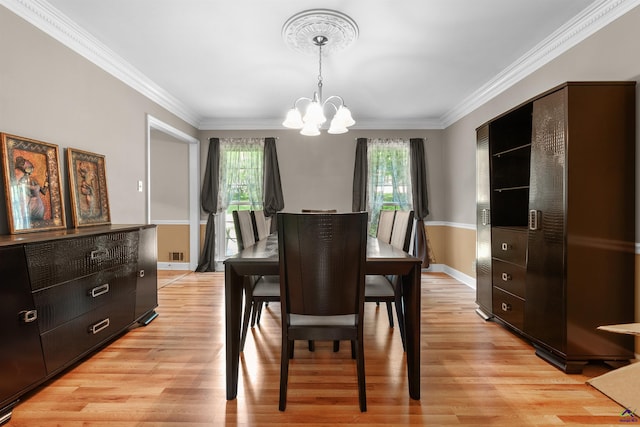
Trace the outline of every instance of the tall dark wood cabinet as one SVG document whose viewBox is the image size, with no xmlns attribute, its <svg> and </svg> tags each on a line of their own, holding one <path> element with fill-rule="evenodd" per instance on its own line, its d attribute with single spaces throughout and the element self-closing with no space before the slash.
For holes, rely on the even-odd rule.
<svg viewBox="0 0 640 427">
<path fill-rule="evenodd" d="M 633 358 L 633 337 L 596 330 L 598 325 L 634 322 L 635 172 L 635 82 L 572 82 L 556 87 L 489 122 L 478 129 L 478 157 L 485 151 L 482 145 L 488 132 L 488 153 L 483 155 L 489 164 L 491 236 L 489 240 L 478 222 L 478 239 L 491 248 L 491 284 L 478 280 L 478 304 L 485 317 L 493 317 L 531 341 L 538 355 L 568 373 L 581 372 L 583 365 L 591 360 L 622 361 Z M 488 293 L 491 288 L 491 314 L 479 296 Z"/>
<path fill-rule="evenodd" d="M 155 226 L 119 226 L 115 225 L 14 236 L 0 236 L 0 318 L 2 322 L 0 335 L 0 424 L 8 420 L 20 396 L 77 362 L 126 330 L 136 322 L 145 324 L 154 318 L 157 305 L 156 242 Z"/>
</svg>

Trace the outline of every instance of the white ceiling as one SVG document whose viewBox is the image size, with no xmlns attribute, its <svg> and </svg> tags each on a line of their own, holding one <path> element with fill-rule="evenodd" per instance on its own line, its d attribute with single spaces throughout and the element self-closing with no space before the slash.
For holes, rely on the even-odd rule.
<svg viewBox="0 0 640 427">
<path fill-rule="evenodd" d="M 304 10 L 320 8 L 338 10 L 350 16 L 359 26 L 359 38 L 351 47 L 323 59 L 324 95 L 341 95 L 350 108 L 357 123 L 355 128 L 442 128 L 571 46 L 638 4 L 637 0 L 317 0 L 237 0 L 231 1 L 189 0 L 0 0 L 6 5 L 52 35 L 200 129 L 277 129 L 296 97 L 312 95 L 317 83 L 318 57 L 293 51 L 286 46 L 281 35 L 282 26 L 289 17 Z"/>
</svg>

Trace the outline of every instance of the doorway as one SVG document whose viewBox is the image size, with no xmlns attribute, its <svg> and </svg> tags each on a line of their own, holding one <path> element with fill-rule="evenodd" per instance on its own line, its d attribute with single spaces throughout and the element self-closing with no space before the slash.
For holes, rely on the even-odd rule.
<svg viewBox="0 0 640 427">
<path fill-rule="evenodd" d="M 153 137 L 151 133 L 160 132 L 166 135 L 176 142 L 186 144 L 188 149 L 187 158 L 188 182 L 187 180 L 188 196 L 187 201 L 188 209 L 189 241 L 189 252 L 188 269 L 192 271 L 196 269 L 199 255 L 200 241 L 200 235 L 199 224 L 200 220 L 199 197 L 200 176 L 199 171 L 199 156 L 200 144 L 199 140 L 160 120 L 150 115 L 147 115 L 147 128 L 146 175 L 146 217 L 147 223 L 151 223 L 151 189 L 153 185 L 153 181 L 151 177 L 151 154 Z"/>
</svg>

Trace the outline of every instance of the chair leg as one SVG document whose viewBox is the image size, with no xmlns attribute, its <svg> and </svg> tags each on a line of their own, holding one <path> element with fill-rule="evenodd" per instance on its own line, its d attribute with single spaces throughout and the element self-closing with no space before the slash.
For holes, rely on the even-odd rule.
<svg viewBox="0 0 640 427">
<path fill-rule="evenodd" d="M 310 352 L 314 352 L 315 350 L 315 342 L 313 340 L 309 340 L 308 343 L 308 348 Z"/>
<path fill-rule="evenodd" d="M 279 410 L 284 411 L 286 407 L 287 393 L 288 378 L 289 356 L 293 346 L 293 342 L 283 337 L 282 341 L 281 358 L 280 388 L 279 405 Z"/>
<path fill-rule="evenodd" d="M 366 401 L 366 390 L 365 375 L 364 354 L 363 341 L 361 336 L 357 341 L 357 343 L 352 342 L 352 346 L 356 351 L 357 374 L 358 380 L 358 385 L 359 403 L 361 412 L 367 412 Z"/>
<path fill-rule="evenodd" d="M 389 320 L 390 328 L 392 328 L 394 327 L 393 316 L 392 303 L 389 301 L 386 302 L 388 316 Z"/>
<path fill-rule="evenodd" d="M 356 343 L 353 339 L 351 342 L 350 340 L 351 345 L 351 349 L 352 359 L 356 360 L 357 358 L 357 352 Z"/>
<path fill-rule="evenodd" d="M 257 311 L 256 325 L 259 325 L 261 318 L 262 311 L 263 307 L 264 304 L 261 302 L 259 303 L 259 307 Z"/>
<path fill-rule="evenodd" d="M 253 303 L 250 300 L 245 302 L 245 308 L 243 318 L 243 323 L 241 336 L 240 347 L 240 351 L 242 352 L 244 348 L 248 328 L 249 324 L 249 319 L 251 316 Z"/>
<path fill-rule="evenodd" d="M 333 352 L 339 352 L 340 346 L 340 341 L 338 340 L 334 340 L 333 343 Z"/>
<path fill-rule="evenodd" d="M 396 295 L 395 302 L 397 319 L 402 341 L 403 349 L 406 353 L 406 336 L 405 327 L 404 312 L 402 298 L 400 295 Z"/>
<path fill-rule="evenodd" d="M 262 307 L 262 303 L 261 301 L 253 304 L 253 310 L 251 322 L 251 328 L 255 327 L 256 323 L 259 323 L 259 316 L 261 312 Z"/>
</svg>

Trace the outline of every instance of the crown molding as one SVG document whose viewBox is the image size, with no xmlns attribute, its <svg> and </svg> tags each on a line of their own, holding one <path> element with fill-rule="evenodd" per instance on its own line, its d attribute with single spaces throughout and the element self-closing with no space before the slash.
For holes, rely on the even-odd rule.
<svg viewBox="0 0 640 427">
<path fill-rule="evenodd" d="M 42 0 L 0 0 L 0 4 L 31 24 L 99 67 L 116 78 L 193 126 L 197 127 L 202 118 L 183 103 L 152 81 L 146 76 L 110 49 L 48 3 Z"/>
<path fill-rule="evenodd" d="M 601 0 L 592 4 L 529 51 L 464 100 L 457 106 L 442 116 L 440 120 L 445 128 L 451 125 L 477 108 L 486 103 L 540 68 L 626 13 L 640 4 L 640 0 Z"/>
</svg>

